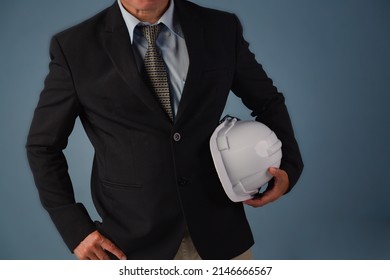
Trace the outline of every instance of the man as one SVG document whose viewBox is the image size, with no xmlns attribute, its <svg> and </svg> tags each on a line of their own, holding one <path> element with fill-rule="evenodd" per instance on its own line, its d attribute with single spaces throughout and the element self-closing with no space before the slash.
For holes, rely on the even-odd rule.
<svg viewBox="0 0 390 280">
<path fill-rule="evenodd" d="M 70 250 L 80 259 L 170 259 L 175 258 L 230 259 L 242 256 L 248 258 L 253 239 L 242 204 L 231 202 L 224 193 L 215 170 L 209 149 L 209 138 L 218 124 L 230 90 L 240 97 L 256 118 L 273 129 L 283 143 L 283 157 L 280 169 L 272 168 L 268 171 L 275 177 L 266 193 L 245 203 L 254 207 L 262 206 L 277 199 L 291 189 L 299 178 L 303 165 L 284 100 L 255 59 L 242 35 L 242 29 L 236 15 L 204 8 L 183 0 L 121 0 L 92 18 L 53 37 L 50 49 L 51 58 L 50 69 L 34 115 L 27 143 L 28 157 L 43 206 L 48 212 Z M 92 198 L 102 221 L 93 222 L 82 204 L 75 202 L 72 185 L 67 170 L 67 164 L 63 153 L 77 117 L 79 117 L 95 150 L 91 180 Z M 169 84 L 168 100 L 158 94 L 163 83 Z M 183 256 L 181 248 L 188 245 L 192 248 L 192 256 Z M 162 62 L 158 69 L 150 69 L 149 64 Z M 153 33 L 158 39 L 150 39 Z"/>
</svg>

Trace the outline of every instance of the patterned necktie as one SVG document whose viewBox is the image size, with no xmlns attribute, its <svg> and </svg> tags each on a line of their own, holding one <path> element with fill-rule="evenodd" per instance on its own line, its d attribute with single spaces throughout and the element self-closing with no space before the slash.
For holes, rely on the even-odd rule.
<svg viewBox="0 0 390 280">
<path fill-rule="evenodd" d="M 142 26 L 141 29 L 144 36 L 148 42 L 148 47 L 145 55 L 144 62 L 144 68 L 147 79 L 151 89 L 161 105 L 165 112 L 167 113 L 171 120 L 173 120 L 173 114 L 170 97 L 167 73 L 164 62 L 161 56 L 157 51 L 156 44 L 156 39 L 161 29 L 161 25 L 146 26 Z"/>
</svg>

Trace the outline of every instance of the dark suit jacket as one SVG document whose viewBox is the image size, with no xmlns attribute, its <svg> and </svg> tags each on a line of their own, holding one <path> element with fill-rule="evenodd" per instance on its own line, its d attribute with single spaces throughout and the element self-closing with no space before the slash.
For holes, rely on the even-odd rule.
<svg viewBox="0 0 390 280">
<path fill-rule="evenodd" d="M 128 33 L 117 3 L 88 20 L 53 37 L 50 50 L 51 60 L 49 72 L 35 112 L 27 143 L 28 157 L 43 206 L 47 210 L 69 248 L 73 250 L 88 234 L 97 229 L 119 246 L 130 259 L 168 259 L 174 257 L 187 225 L 200 256 L 205 259 L 229 259 L 243 252 L 253 245 L 253 238 L 241 203 L 233 203 L 226 196 L 217 176 L 209 150 L 209 138 L 218 124 L 230 90 L 239 96 L 257 119 L 272 128 L 283 143 L 283 158 L 281 168 L 287 171 L 292 187 L 297 181 L 303 166 L 284 100 L 255 59 L 242 35 L 242 29 L 236 15 L 204 8 L 183 0 L 175 0 L 175 7 L 185 36 L 190 62 L 188 74 L 175 122 L 172 124 L 152 95 L 138 72 Z M 93 223 L 82 203 L 75 203 L 72 185 L 67 170 L 67 164 L 63 153 L 77 117 L 79 117 L 95 151 L 91 181 L 92 198 L 102 221 Z"/>
</svg>

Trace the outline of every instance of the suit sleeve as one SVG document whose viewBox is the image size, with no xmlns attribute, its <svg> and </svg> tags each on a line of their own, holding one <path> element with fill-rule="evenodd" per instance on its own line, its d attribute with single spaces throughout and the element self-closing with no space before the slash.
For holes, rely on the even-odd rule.
<svg viewBox="0 0 390 280">
<path fill-rule="evenodd" d="M 296 140 L 288 111 L 286 107 L 284 97 L 273 84 L 273 82 L 267 75 L 260 64 L 256 60 L 254 55 L 249 49 L 249 45 L 244 39 L 241 25 L 237 17 L 234 16 L 236 23 L 236 61 L 235 74 L 232 87 L 232 91 L 241 98 L 245 106 L 252 110 L 252 116 L 272 129 L 282 142 L 282 150 L 283 156 L 280 168 L 286 171 L 289 177 L 290 185 L 290 190 L 295 185 L 299 178 L 303 169 L 303 163 L 298 145 Z"/>
<path fill-rule="evenodd" d="M 45 81 L 45 85 L 36 108 L 28 136 L 26 146 L 28 159 L 39 194 L 42 205 L 46 209 L 68 247 L 71 251 L 90 233 L 96 229 L 83 204 L 75 202 L 73 187 L 69 176 L 67 162 L 63 152 L 67 145 L 69 136 L 73 129 L 75 121 L 78 116 L 80 108 L 73 84 L 71 73 L 56 37 L 51 40 L 50 51 L 51 61 L 49 67 L 49 73 Z"/>
</svg>

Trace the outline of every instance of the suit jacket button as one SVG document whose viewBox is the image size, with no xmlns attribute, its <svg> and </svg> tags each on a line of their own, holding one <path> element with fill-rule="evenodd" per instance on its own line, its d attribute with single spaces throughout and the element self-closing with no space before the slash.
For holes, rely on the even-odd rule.
<svg viewBox="0 0 390 280">
<path fill-rule="evenodd" d="M 181 140 L 181 136 L 180 133 L 176 132 L 175 134 L 174 132 L 173 139 L 175 142 L 179 142 Z"/>
<path fill-rule="evenodd" d="M 178 181 L 179 186 L 183 187 L 184 186 L 188 184 L 188 179 L 184 177 L 181 177 Z"/>
</svg>

